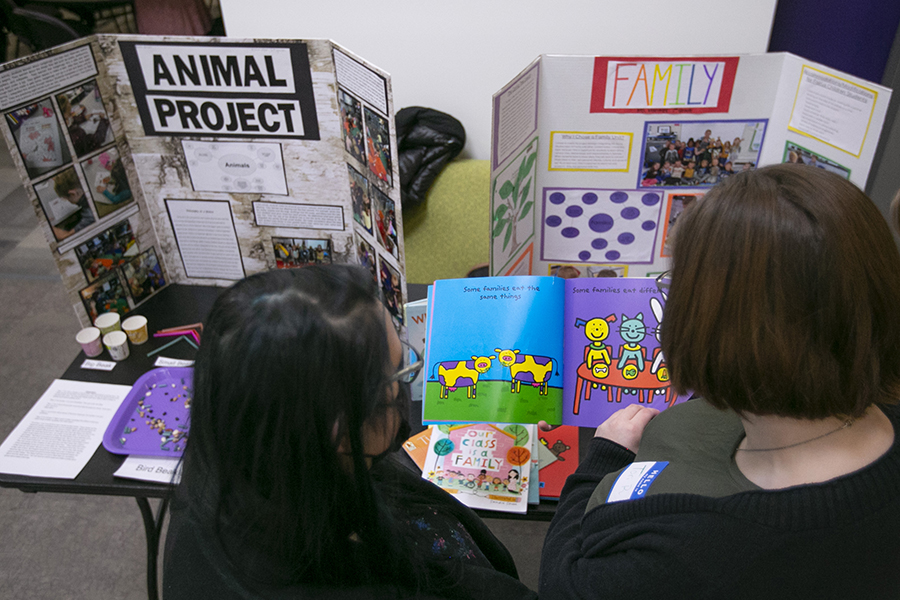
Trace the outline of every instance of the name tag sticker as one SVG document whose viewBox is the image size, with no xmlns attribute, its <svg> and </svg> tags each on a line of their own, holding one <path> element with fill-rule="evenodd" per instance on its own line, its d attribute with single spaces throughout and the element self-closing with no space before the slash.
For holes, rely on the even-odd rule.
<svg viewBox="0 0 900 600">
<path fill-rule="evenodd" d="M 668 465 L 667 461 L 646 461 L 633 463 L 620 473 L 612 487 L 607 499 L 607 503 L 637 499 L 645 495 L 656 478 Z"/>
</svg>

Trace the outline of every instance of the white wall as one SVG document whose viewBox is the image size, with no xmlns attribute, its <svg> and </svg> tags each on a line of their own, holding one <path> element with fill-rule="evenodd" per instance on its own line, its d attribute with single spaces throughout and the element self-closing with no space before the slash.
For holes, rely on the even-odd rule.
<svg viewBox="0 0 900 600">
<path fill-rule="evenodd" d="M 558 0 L 549 3 L 532 0 L 448 0 L 438 3 L 415 0 L 351 0 L 312 2 L 297 0 L 220 0 L 226 28 L 230 37 L 289 38 L 330 38 L 391 73 L 395 107 L 424 106 L 447 112 L 462 121 L 468 136 L 465 155 L 484 160 L 490 157 L 491 96 L 540 54 L 622 55 L 733 54 L 766 52 L 776 0 L 695 0 L 682 6 L 669 0 Z"/>
</svg>

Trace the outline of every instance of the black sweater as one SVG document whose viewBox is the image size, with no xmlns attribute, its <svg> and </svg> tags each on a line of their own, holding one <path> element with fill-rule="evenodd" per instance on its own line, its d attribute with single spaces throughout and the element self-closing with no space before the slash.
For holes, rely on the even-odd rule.
<svg viewBox="0 0 900 600">
<path fill-rule="evenodd" d="M 635 455 L 615 442 L 594 438 L 587 457 L 567 482 L 543 548 L 539 592 L 542 600 L 561 598 L 629 598 L 755 599 L 800 598 L 900 598 L 900 440 L 896 439 L 886 455 L 859 471 L 822 483 L 777 490 L 749 491 L 718 498 L 687 494 L 664 494 L 598 506 L 585 514 L 585 507 L 602 477 L 633 462 Z M 900 432 L 900 417 L 895 407 L 885 410 L 896 433 Z"/>
<path fill-rule="evenodd" d="M 383 600 L 412 597 L 419 599 L 452 598 L 456 600 L 535 600 L 537 595 L 518 580 L 514 562 L 508 551 L 473 511 L 439 488 L 406 469 L 392 457 L 373 468 L 372 475 L 379 494 L 398 520 L 399 533 L 407 535 L 419 550 L 432 574 L 449 574 L 455 585 L 442 580 L 440 585 L 411 595 L 389 585 L 364 584 L 344 587 L 313 585 L 300 582 L 289 585 L 264 584 L 257 577 L 252 581 L 235 571 L 216 537 L 187 501 L 188 493 L 180 487 L 173 501 L 166 542 L 163 571 L 163 599 L 168 600 L 195 600 L 201 598 L 221 600 L 299 600 L 303 599 L 334 600 L 349 598 L 356 600 Z M 447 551 L 432 548 L 432 540 L 442 536 L 447 537 Z M 244 558 L 252 559 L 254 554 L 251 548 L 242 548 Z M 454 545 L 446 534 L 451 534 L 460 542 Z"/>
</svg>

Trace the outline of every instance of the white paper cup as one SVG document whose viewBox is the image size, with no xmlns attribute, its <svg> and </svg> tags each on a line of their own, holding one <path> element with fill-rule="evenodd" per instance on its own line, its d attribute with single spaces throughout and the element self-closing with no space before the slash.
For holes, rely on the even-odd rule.
<svg viewBox="0 0 900 600">
<path fill-rule="evenodd" d="M 103 349 L 101 342 L 101 334 L 99 329 L 95 327 L 89 327 L 79 331 L 76 335 L 76 341 L 81 345 L 82 349 L 87 357 L 94 357 L 98 356 L 102 353 Z"/>
<path fill-rule="evenodd" d="M 135 345 L 139 345 L 148 341 L 148 323 L 146 317 L 137 315 L 130 317 L 124 320 L 121 325 L 122 329 L 127 335 L 131 343 Z"/>
<path fill-rule="evenodd" d="M 118 313 L 112 312 L 108 312 L 100 315 L 95 319 L 94 324 L 100 331 L 102 336 L 111 332 L 120 330 L 120 317 Z"/>
<path fill-rule="evenodd" d="M 114 361 L 120 361 L 128 358 L 129 354 L 128 338 L 124 332 L 120 331 L 113 331 L 103 336 L 103 343 L 109 352 Z"/>
</svg>

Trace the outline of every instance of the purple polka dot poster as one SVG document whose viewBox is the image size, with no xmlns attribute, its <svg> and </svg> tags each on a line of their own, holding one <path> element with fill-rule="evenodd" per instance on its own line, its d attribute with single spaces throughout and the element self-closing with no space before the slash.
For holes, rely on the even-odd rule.
<svg viewBox="0 0 900 600">
<path fill-rule="evenodd" d="M 658 234 L 660 214 L 664 204 L 662 192 L 646 189 L 634 190 L 570 188 L 544 188 L 541 224 L 541 260 L 553 261 L 600 263 L 652 263 Z"/>
</svg>

